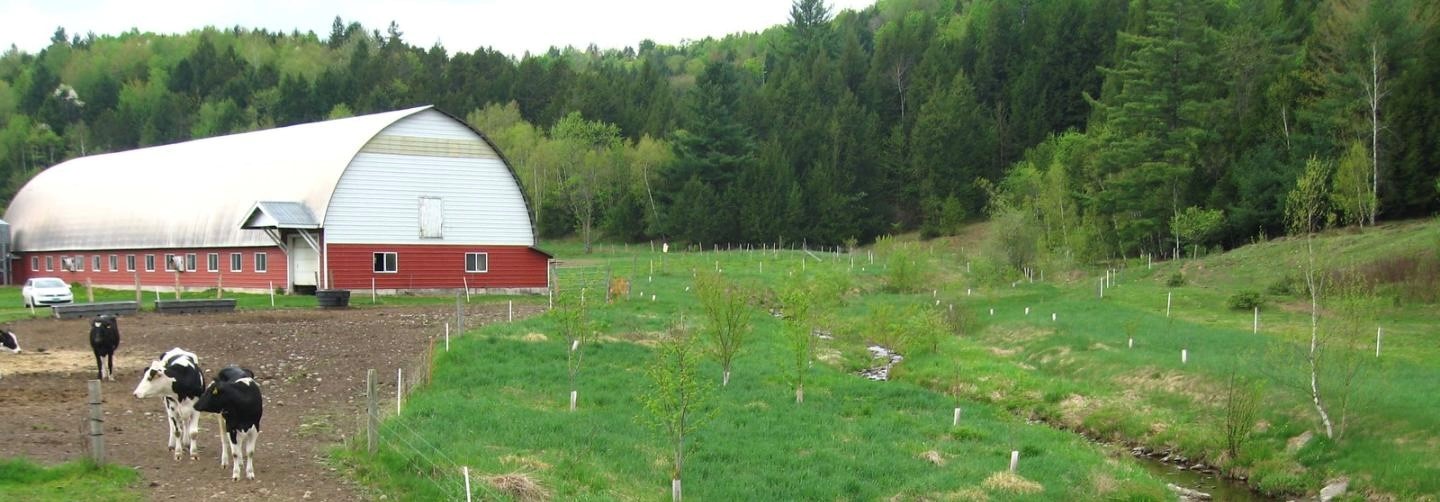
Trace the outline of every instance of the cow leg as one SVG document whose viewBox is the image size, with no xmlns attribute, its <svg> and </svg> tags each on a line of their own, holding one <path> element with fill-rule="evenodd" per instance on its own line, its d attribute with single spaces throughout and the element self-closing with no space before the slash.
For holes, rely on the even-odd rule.
<svg viewBox="0 0 1440 502">
<path fill-rule="evenodd" d="M 255 479 L 253 466 L 254 452 L 259 433 L 258 426 L 253 426 L 245 432 L 245 449 L 244 456 L 246 464 L 245 471 L 247 481 Z"/>
<path fill-rule="evenodd" d="M 188 417 L 185 436 L 189 449 L 189 453 L 192 460 L 197 460 L 198 458 L 196 451 L 196 436 L 198 436 L 199 416 L 199 412 L 192 409 L 187 412 Z"/>
<path fill-rule="evenodd" d="M 174 430 L 173 413 L 167 397 L 163 402 L 167 426 L 167 449 L 173 448 L 175 439 L 174 434 Z"/>
<path fill-rule="evenodd" d="M 104 369 L 102 357 L 99 353 L 95 353 L 95 357 L 97 365 L 97 380 L 104 379 L 103 369 Z"/>
<path fill-rule="evenodd" d="M 107 356 L 108 367 L 108 371 L 107 378 L 111 381 L 115 381 L 113 365 L 113 352 Z"/>
<path fill-rule="evenodd" d="M 226 441 L 229 442 L 229 447 L 231 458 L 232 476 L 232 480 L 238 481 L 240 478 L 242 460 L 240 456 L 242 451 L 241 446 L 237 443 L 238 435 L 238 431 L 227 431 L 226 436 Z"/>
<path fill-rule="evenodd" d="M 216 414 L 218 430 L 220 434 L 221 443 L 222 447 L 220 457 L 221 466 L 224 467 L 228 465 L 230 452 L 229 443 L 226 437 L 226 428 L 223 416 L 224 415 Z"/>
</svg>

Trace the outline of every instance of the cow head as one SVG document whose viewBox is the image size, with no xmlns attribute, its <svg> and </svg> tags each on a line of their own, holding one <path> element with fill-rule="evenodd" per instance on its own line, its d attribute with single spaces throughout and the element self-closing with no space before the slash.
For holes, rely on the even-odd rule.
<svg viewBox="0 0 1440 502">
<path fill-rule="evenodd" d="M 166 374 L 166 368 L 162 360 L 153 360 L 145 371 L 133 394 L 136 398 L 145 398 L 166 395 L 173 392 L 172 387 L 174 379 Z"/>
<path fill-rule="evenodd" d="M 107 314 L 102 314 L 92 318 L 92 331 L 98 329 L 113 330 L 118 329 L 118 320 L 115 315 Z"/>
<path fill-rule="evenodd" d="M 194 355 L 181 349 L 176 348 L 163 354 L 157 359 L 152 361 L 144 373 L 133 393 L 136 398 L 146 398 L 160 396 L 175 396 L 175 391 L 174 385 L 177 377 L 177 367 L 185 367 L 198 371 Z"/>
<path fill-rule="evenodd" d="M 18 340 L 14 333 L 8 330 L 0 329 L 0 348 L 7 349 L 14 353 L 20 353 L 21 350 L 18 344 Z"/>
</svg>

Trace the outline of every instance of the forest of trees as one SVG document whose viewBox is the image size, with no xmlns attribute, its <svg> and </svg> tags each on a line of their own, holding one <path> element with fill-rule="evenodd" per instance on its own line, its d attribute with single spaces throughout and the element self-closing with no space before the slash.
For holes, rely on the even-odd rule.
<svg viewBox="0 0 1440 502">
<path fill-rule="evenodd" d="M 1378 220 L 1428 216 L 1440 208 L 1440 6 L 1424 0 L 1048 0 L 883 0 L 862 11 L 831 12 L 821 0 L 796 0 L 788 23 L 765 31 L 667 46 L 647 41 L 623 49 L 566 48 L 515 58 L 487 49 L 451 54 L 444 47 L 412 47 L 394 22 L 383 32 L 336 18 L 328 36 L 238 28 L 201 28 L 187 34 L 73 35 L 58 27 L 48 47 L 33 55 L 11 48 L 0 61 L 0 202 L 42 169 L 73 157 L 426 104 L 466 119 L 500 145 L 522 180 L 542 235 L 633 241 L 655 238 L 694 243 L 797 242 L 832 245 L 917 229 L 924 237 L 951 234 L 966 222 L 992 217 L 1002 232 L 1027 232 L 1040 245 L 1090 258 L 1230 245 L 1284 233 L 1284 199 L 1311 158 L 1327 166 L 1335 222 L 1371 226 Z"/>
</svg>

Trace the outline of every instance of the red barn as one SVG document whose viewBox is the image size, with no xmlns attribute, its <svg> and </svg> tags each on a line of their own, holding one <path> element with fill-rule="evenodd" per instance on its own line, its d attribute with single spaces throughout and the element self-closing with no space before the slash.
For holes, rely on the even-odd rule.
<svg viewBox="0 0 1440 502">
<path fill-rule="evenodd" d="M 279 128 L 70 160 L 44 170 L 18 192 L 4 215 L 12 230 L 15 280 L 45 275 L 114 288 L 130 288 L 137 280 L 148 289 L 182 288 L 248 290 L 377 289 L 382 292 L 469 289 L 494 292 L 543 292 L 548 284 L 548 254 L 539 250 L 527 200 L 508 161 L 484 135 L 457 119 L 428 106 L 411 109 Z"/>
</svg>

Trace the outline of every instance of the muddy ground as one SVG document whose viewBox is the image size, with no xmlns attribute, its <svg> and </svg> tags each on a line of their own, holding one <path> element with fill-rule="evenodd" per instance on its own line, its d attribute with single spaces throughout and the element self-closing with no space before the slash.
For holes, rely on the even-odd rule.
<svg viewBox="0 0 1440 502">
<path fill-rule="evenodd" d="M 108 461 L 139 470 L 142 486 L 151 500 L 189 499 L 216 498 L 259 500 L 351 500 L 375 498 L 337 472 L 327 461 L 327 451 L 348 437 L 363 435 L 365 369 L 377 369 L 381 396 L 394 396 L 396 368 L 417 368 L 430 343 L 443 343 L 444 323 L 453 319 L 454 306 L 330 310 L 288 310 L 182 315 L 139 314 L 120 319 L 121 341 L 115 368 L 117 382 L 104 382 L 105 437 Z M 87 320 L 19 320 L 6 326 L 18 335 L 24 353 L 0 355 L 0 458 L 21 456 L 46 464 L 83 458 L 89 451 L 81 431 L 86 422 L 86 381 L 95 378 L 94 358 L 89 349 Z M 167 428 L 160 399 L 135 399 L 131 394 L 149 360 L 176 346 L 196 353 L 208 375 L 230 363 L 254 370 L 266 400 L 261 433 L 255 455 L 256 481 L 230 482 L 230 469 L 219 467 L 219 439 L 215 415 L 202 414 L 196 459 L 174 460 L 166 445 Z M 468 326 L 506 320 L 506 305 L 470 305 Z M 516 307 L 518 317 L 538 312 L 538 307 Z"/>
</svg>

